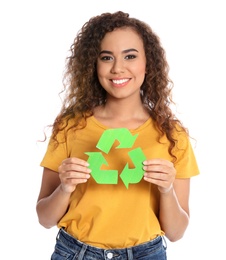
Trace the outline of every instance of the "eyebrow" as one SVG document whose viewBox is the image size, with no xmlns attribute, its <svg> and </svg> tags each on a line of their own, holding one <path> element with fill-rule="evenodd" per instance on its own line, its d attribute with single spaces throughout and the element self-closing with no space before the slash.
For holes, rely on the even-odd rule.
<svg viewBox="0 0 226 260">
<path fill-rule="evenodd" d="M 139 51 L 133 48 L 131 48 L 129 49 L 123 50 L 122 53 L 128 53 L 133 51 L 137 52 Z M 104 50 L 100 52 L 99 55 L 104 53 L 105 54 L 113 54 L 113 52 L 105 50 Z"/>
</svg>

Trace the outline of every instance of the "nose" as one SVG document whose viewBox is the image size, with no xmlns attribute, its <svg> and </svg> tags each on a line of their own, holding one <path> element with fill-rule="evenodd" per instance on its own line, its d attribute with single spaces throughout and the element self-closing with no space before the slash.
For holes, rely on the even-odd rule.
<svg viewBox="0 0 226 260">
<path fill-rule="evenodd" d="M 124 65 L 123 61 L 119 59 L 115 59 L 112 65 L 111 72 L 111 73 L 116 74 L 125 72 L 124 71 Z"/>
</svg>

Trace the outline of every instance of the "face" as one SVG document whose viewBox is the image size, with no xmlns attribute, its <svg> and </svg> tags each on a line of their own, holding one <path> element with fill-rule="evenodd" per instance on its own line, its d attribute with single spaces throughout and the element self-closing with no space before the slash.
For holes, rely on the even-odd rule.
<svg viewBox="0 0 226 260">
<path fill-rule="evenodd" d="M 146 64 L 146 60 L 144 48 L 142 40 L 138 34 L 133 30 L 129 28 L 117 29 L 112 32 L 107 33 L 103 39 L 101 43 L 101 51 L 100 51 L 97 63 L 97 72 L 100 83 L 107 92 L 109 97 L 120 98 L 128 98 L 133 96 L 140 97 L 140 88 L 144 80 L 145 74 Z"/>
</svg>

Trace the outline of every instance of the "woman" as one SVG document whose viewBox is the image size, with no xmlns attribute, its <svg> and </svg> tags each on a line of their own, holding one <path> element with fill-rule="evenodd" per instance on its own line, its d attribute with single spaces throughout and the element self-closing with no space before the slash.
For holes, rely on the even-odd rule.
<svg viewBox="0 0 226 260">
<path fill-rule="evenodd" d="M 42 182 L 37 204 L 37 212 L 40 224 L 47 228 L 57 225 L 59 230 L 55 247 L 51 259 L 141 259 L 166 259 L 166 245 L 164 237 L 174 242 L 182 238 L 189 223 L 189 200 L 190 178 L 200 173 L 190 142 L 188 131 L 172 112 L 170 107 L 173 102 L 171 98 L 172 81 L 168 77 L 169 69 L 164 50 L 158 37 L 147 24 L 120 11 L 113 13 L 104 13 L 89 20 L 77 35 L 71 47 L 71 54 L 67 60 L 65 78 L 65 93 L 63 105 L 52 126 L 52 135 L 45 155 L 41 163 L 43 170 Z"/>
</svg>

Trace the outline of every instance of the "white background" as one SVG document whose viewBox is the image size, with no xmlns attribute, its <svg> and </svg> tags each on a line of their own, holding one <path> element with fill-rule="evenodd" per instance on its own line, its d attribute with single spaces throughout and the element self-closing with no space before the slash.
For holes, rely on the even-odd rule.
<svg viewBox="0 0 226 260">
<path fill-rule="evenodd" d="M 225 31 L 226 19 L 224 1 L 216 0 L 211 1 L 205 0 L 176 1 L 128 0 L 88 0 L 78 1 L 66 0 L 8 1 L 0 1 L 0 108 L 1 188 L 0 195 L 1 211 L 0 215 L 1 227 L 1 256 L 4 252 L 6 259 L 41 260 L 49 259 L 54 247 L 57 228 L 45 229 L 38 224 L 35 207 L 40 185 L 42 170 L 39 164 L 47 146 L 36 141 L 42 139 L 44 127 L 52 123 L 60 108 L 61 102 L 58 94 L 62 87 L 62 79 L 64 64 L 70 46 L 77 32 L 89 18 L 102 12 L 125 11 L 137 18 L 148 22 L 161 39 L 171 68 L 170 75 L 174 82 L 174 99 L 178 105 L 178 116 L 190 130 L 191 135 L 198 141 L 193 143 L 201 174 L 192 179 L 190 200 L 191 216 L 190 224 L 183 239 L 175 243 L 168 242 L 168 260 L 224 259 L 225 252 L 225 180 L 225 108 L 225 76 L 226 44 Z"/>
</svg>

